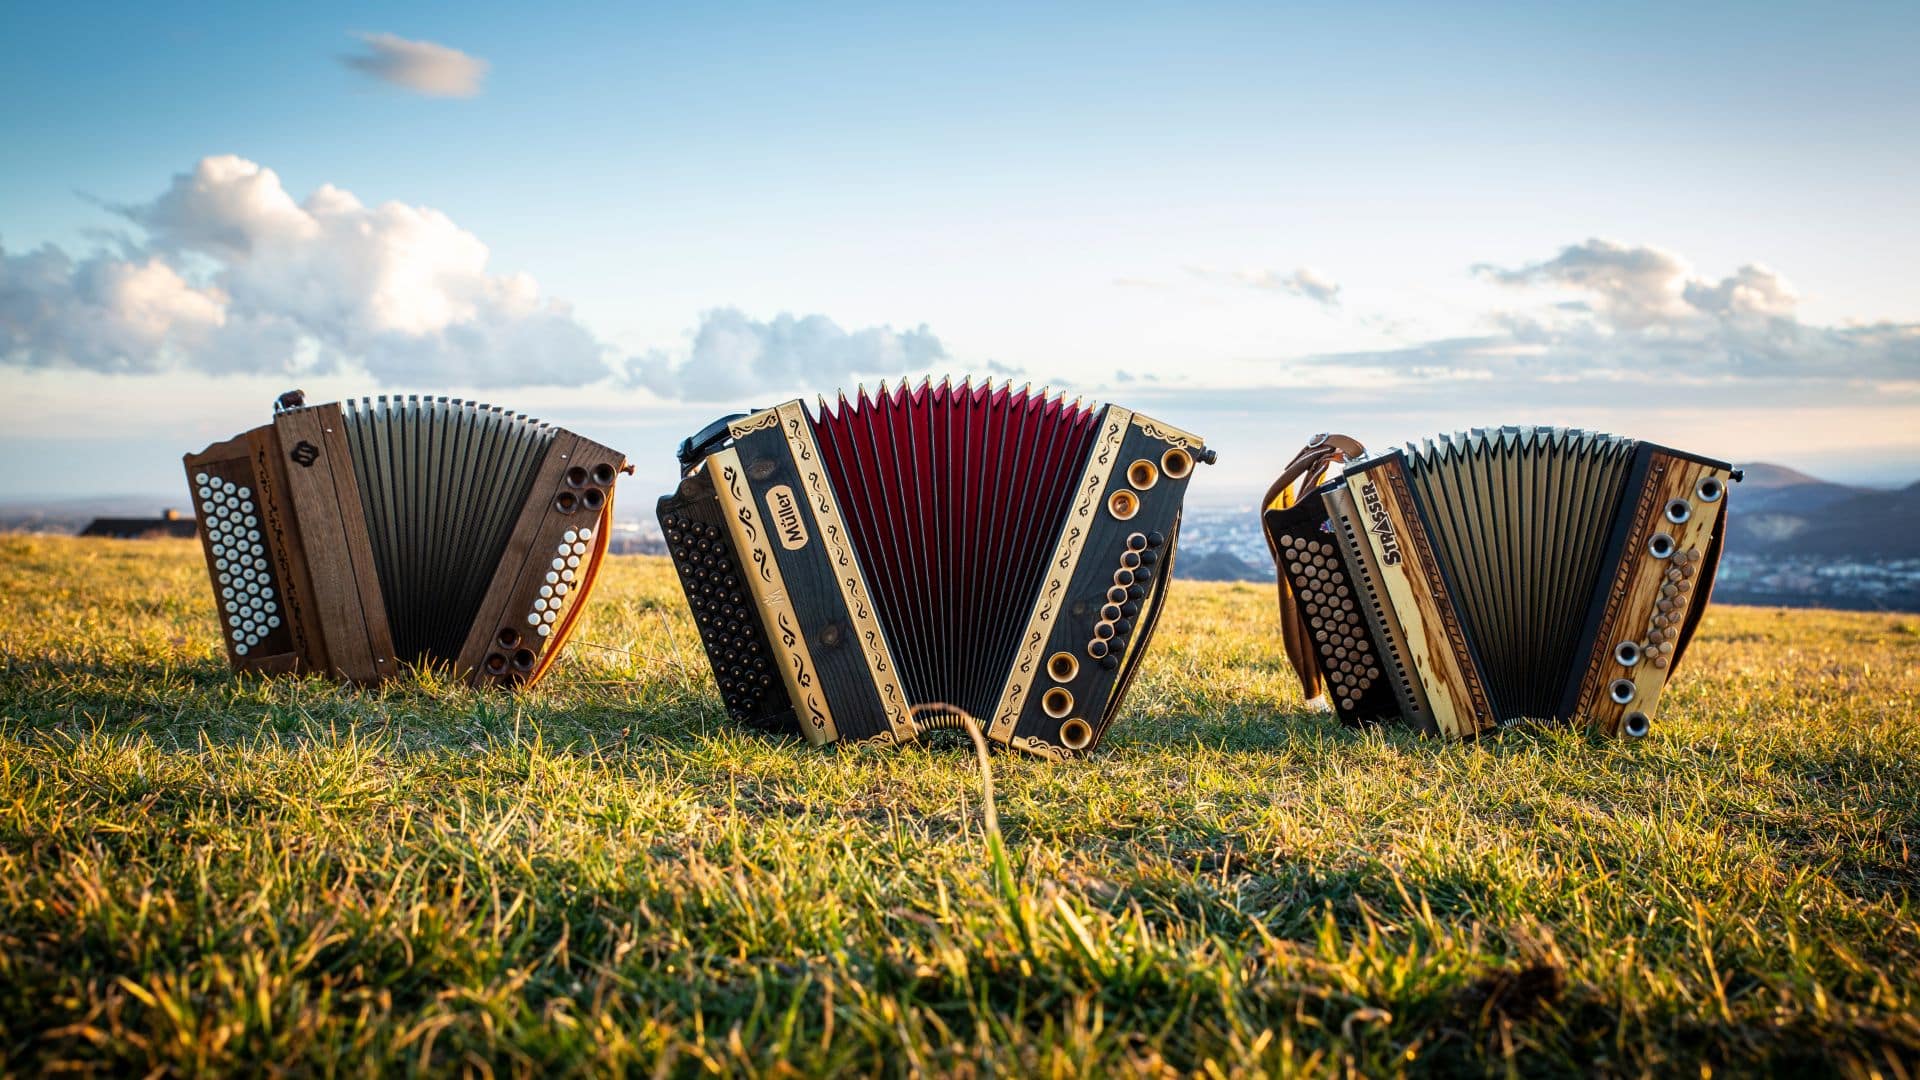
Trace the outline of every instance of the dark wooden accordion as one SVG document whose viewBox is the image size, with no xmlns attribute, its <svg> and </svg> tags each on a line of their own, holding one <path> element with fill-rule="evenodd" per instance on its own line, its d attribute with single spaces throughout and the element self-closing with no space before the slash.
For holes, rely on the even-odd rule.
<svg viewBox="0 0 1920 1080">
<path fill-rule="evenodd" d="M 1371 457 L 1342 436 L 1322 436 L 1297 458 L 1263 505 L 1263 526 L 1278 567 L 1286 648 L 1310 699 L 1322 691 L 1345 722 L 1395 720 L 1451 736 L 1469 736 L 1520 718 L 1567 722 L 1644 737 L 1665 684 L 1679 663 L 1706 606 L 1720 554 L 1728 485 L 1740 475 L 1729 464 L 1634 440 L 1561 428 L 1507 427 L 1445 436 Z"/>
<path fill-rule="evenodd" d="M 1199 438 L 1117 406 L 1097 407 L 1003 386 L 922 382 L 809 410 L 799 401 L 718 422 L 682 446 L 680 488 L 659 502 L 658 517 L 727 709 L 739 721 L 776 730 L 797 730 L 815 745 L 842 740 L 904 741 L 952 723 L 958 709 L 977 717 L 994 743 L 1057 759 L 1093 750 L 1114 719 L 1165 601 L 1186 484 L 1196 464 L 1214 458 Z"/>
<path fill-rule="evenodd" d="M 552 663 L 584 603 L 608 540 L 614 480 L 626 464 L 623 455 L 554 426 L 493 406 L 438 397 L 384 397 L 308 407 L 297 391 L 282 398 L 271 422 L 184 458 L 230 660 L 238 671 L 325 673 L 367 684 L 396 674 L 407 664 L 451 668 L 474 683 L 523 684 L 538 679 Z"/>
</svg>

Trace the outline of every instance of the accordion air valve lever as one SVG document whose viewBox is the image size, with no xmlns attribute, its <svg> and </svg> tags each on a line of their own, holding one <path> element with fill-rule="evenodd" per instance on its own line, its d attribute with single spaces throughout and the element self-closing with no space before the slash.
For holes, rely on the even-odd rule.
<svg viewBox="0 0 1920 1080">
<path fill-rule="evenodd" d="M 1261 519 L 1279 571 L 1282 620 L 1290 657 L 1310 698 L 1324 686 L 1335 711 L 1348 722 L 1394 719 L 1451 736 L 1469 736 L 1521 718 L 1567 721 L 1639 737 L 1647 733 L 1659 699 L 1705 608 L 1720 554 L 1728 484 L 1740 477 L 1732 465 L 1647 443 L 1568 429 L 1513 427 L 1456 434 L 1370 457 L 1350 439 L 1310 446 L 1269 493 Z"/>
<path fill-rule="evenodd" d="M 238 671 L 327 673 L 366 684 L 394 675 L 406 664 L 446 665 L 475 683 L 525 684 L 540 678 L 555 659 L 585 601 L 609 538 L 614 480 L 626 466 L 623 455 L 570 432 L 496 407 L 435 397 L 392 397 L 308 406 L 297 390 L 280 396 L 272 422 L 184 457 L 230 662 Z"/>
<path fill-rule="evenodd" d="M 777 730 L 797 730 L 815 745 L 844 740 L 905 741 L 945 723 L 915 715 L 937 703 L 976 715 L 993 742 L 1054 758 L 1094 749 L 1112 722 L 1164 604 L 1185 488 L 1195 466 L 1214 459 L 1197 437 L 1116 406 L 1095 407 L 1010 387 L 927 381 L 808 410 L 799 400 L 720 422 L 681 446 L 681 486 L 659 503 L 659 519 L 728 711 L 737 720 Z"/>
</svg>

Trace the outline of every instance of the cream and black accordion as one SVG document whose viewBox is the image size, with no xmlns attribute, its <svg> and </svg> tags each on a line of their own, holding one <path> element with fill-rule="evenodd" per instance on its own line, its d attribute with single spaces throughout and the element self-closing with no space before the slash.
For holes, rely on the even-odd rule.
<svg viewBox="0 0 1920 1080">
<path fill-rule="evenodd" d="M 682 481 L 658 506 L 659 520 L 727 710 L 739 721 L 774 730 L 798 730 L 809 742 L 911 740 L 928 730 L 952 726 L 959 709 L 978 719 L 992 742 L 1056 759 L 1091 751 L 1113 721 L 1165 602 L 1187 481 L 1197 464 L 1214 460 L 1198 437 L 1115 405 L 1095 406 L 1004 386 L 925 382 L 810 409 L 798 401 L 720 421 L 681 446 Z"/>
<path fill-rule="evenodd" d="M 1309 699 L 1324 694 L 1343 721 L 1395 720 L 1451 736 L 1469 736 L 1521 718 L 1572 723 L 1645 736 L 1663 689 L 1682 657 L 1706 605 L 1720 555 L 1728 487 L 1740 474 L 1726 463 L 1631 439 L 1560 428 L 1508 427 L 1448 435 L 1373 456 L 1343 436 L 1320 436 L 1295 459 L 1262 503 L 1263 527 L 1278 568 L 1283 631 L 1288 652 Z"/>
<path fill-rule="evenodd" d="M 524 685 L 540 677 L 554 660 L 584 602 L 609 538 L 614 481 L 627 464 L 622 454 L 559 428 L 497 407 L 441 397 L 398 396 L 309 406 L 298 391 L 282 396 L 269 423 L 184 458 L 230 661 L 238 671 L 323 673 L 367 684 L 395 675 L 406 665 L 448 668 L 478 684 Z"/>
</svg>

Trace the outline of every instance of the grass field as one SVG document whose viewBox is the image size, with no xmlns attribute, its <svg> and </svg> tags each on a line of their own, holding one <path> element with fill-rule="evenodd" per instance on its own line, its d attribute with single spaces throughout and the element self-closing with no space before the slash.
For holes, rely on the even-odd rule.
<svg viewBox="0 0 1920 1080">
<path fill-rule="evenodd" d="M 664 560 L 616 558 L 568 657 L 539 691 L 514 698 L 421 679 L 369 694 L 308 681 L 235 679 L 218 653 L 205 568 L 190 544 L 0 537 L 0 1071 L 667 1073 L 1258 1073 L 1792 1071 L 1825 1064 L 1854 1074 L 1911 1075 L 1920 1059 L 1920 617 L 1721 608 L 1711 613 L 1651 737 L 1638 743 L 1520 730 L 1470 746 L 1342 727 L 1304 708 L 1282 660 L 1264 587 L 1181 584 L 1126 714 L 1096 760 L 1066 766 L 997 755 L 994 780 L 1014 880 L 996 885 L 985 855 L 977 762 L 959 738 L 899 751 L 822 751 L 729 728 Z"/>
</svg>

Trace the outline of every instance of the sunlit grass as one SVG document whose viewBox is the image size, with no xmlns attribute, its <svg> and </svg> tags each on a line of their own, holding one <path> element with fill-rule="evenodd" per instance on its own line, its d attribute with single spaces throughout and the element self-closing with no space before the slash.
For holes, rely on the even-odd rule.
<svg viewBox="0 0 1920 1080">
<path fill-rule="evenodd" d="M 1724 608 L 1712 612 L 1650 739 L 1638 743 L 1520 730 L 1472 746 L 1342 727 L 1304 708 L 1282 659 L 1265 588 L 1181 583 L 1123 720 L 1095 761 L 1061 766 L 1003 755 L 994 761 L 1000 819 L 1015 866 L 1011 891 L 989 873 L 973 754 L 958 735 L 906 750 L 817 751 L 728 726 L 664 560 L 614 559 L 568 657 L 538 690 L 518 697 L 464 690 L 433 674 L 368 693 L 308 680 L 235 679 L 216 652 L 210 587 L 191 544 L 0 538 L 0 1071 L 553 1071 L 1219 1073 L 1433 1070 L 1556 1072 L 1793 1069 L 1824 1063 L 1893 1075 L 1920 1055 L 1920 934 L 1912 898 L 1920 879 L 1920 617 Z"/>
</svg>

